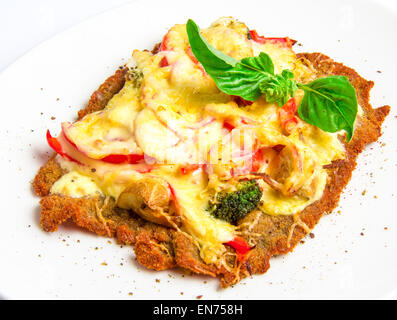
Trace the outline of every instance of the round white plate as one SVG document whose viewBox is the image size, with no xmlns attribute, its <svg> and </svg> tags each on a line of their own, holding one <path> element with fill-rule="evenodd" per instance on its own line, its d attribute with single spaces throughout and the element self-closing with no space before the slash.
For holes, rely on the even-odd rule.
<svg viewBox="0 0 397 320">
<path fill-rule="evenodd" d="M 300 1 L 197 1 L 153 1 L 138 1 L 98 16 L 76 26 L 40 45 L 0 74 L 0 90 L 2 113 L 0 119 L 1 167 L 0 194 L 0 295 L 5 298 L 138 299 L 194 299 L 201 294 L 204 299 L 249 299 L 354 298 L 397 298 L 397 191 L 394 183 L 397 176 L 396 109 L 392 110 L 384 125 L 384 133 L 379 142 L 369 146 L 361 156 L 351 181 L 341 198 L 340 207 L 331 215 L 325 216 L 314 230 L 315 238 L 309 237 L 290 254 L 272 259 L 270 270 L 265 274 L 246 279 L 233 288 L 222 290 L 215 279 L 197 276 L 185 276 L 175 271 L 155 272 L 144 269 L 135 262 L 132 247 L 120 247 L 114 240 L 96 236 L 69 225 L 63 226 L 56 233 L 44 233 L 39 226 L 39 198 L 32 193 L 31 182 L 38 169 L 46 160 L 51 152 L 45 141 L 45 131 L 58 132 L 61 121 L 73 120 L 78 109 L 84 106 L 92 92 L 120 65 L 124 64 L 134 48 L 150 49 L 173 24 L 186 22 L 191 17 L 203 28 L 219 17 L 232 15 L 262 34 L 269 36 L 289 36 L 304 45 L 295 47 L 297 51 L 322 52 L 354 68 L 364 77 L 376 81 L 371 100 L 375 107 L 387 104 L 397 106 L 397 92 L 395 84 L 397 48 L 395 38 L 397 19 L 395 13 L 375 3 L 360 1 Z"/>
</svg>

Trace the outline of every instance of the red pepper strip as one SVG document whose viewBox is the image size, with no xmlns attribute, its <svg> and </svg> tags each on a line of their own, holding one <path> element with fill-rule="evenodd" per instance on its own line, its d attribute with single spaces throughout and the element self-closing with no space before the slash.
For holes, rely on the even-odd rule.
<svg viewBox="0 0 397 320">
<path fill-rule="evenodd" d="M 200 168 L 202 166 L 198 164 L 188 164 L 190 165 L 186 165 L 180 168 L 181 169 L 181 173 L 184 175 L 188 174 Z"/>
<path fill-rule="evenodd" d="M 160 46 L 159 51 L 167 51 L 168 49 L 167 47 L 168 33 L 163 37 L 163 39 Z M 169 66 L 169 63 L 166 57 L 164 56 L 160 62 L 159 66 L 161 67 L 165 67 Z"/>
<path fill-rule="evenodd" d="M 238 96 L 232 96 L 235 102 L 240 106 L 245 106 L 252 105 L 253 103 L 253 102 L 246 100 Z"/>
<path fill-rule="evenodd" d="M 200 69 L 204 75 L 206 75 L 206 71 L 205 70 L 201 64 L 194 55 L 191 49 L 191 46 L 189 45 L 186 51 L 186 52 L 188 56 L 194 64 L 196 64 Z"/>
<path fill-rule="evenodd" d="M 269 38 L 266 38 L 262 36 L 259 36 L 256 30 L 250 30 L 249 33 L 252 39 L 253 40 L 259 43 L 263 44 L 268 42 L 284 44 L 290 46 L 290 47 L 296 43 L 298 41 L 288 38 L 290 37 L 278 38 L 273 37 Z"/>
<path fill-rule="evenodd" d="M 228 131 L 232 131 L 235 127 L 234 125 L 227 121 L 224 121 L 223 124 L 223 128 L 227 129 Z"/>
<path fill-rule="evenodd" d="M 272 149 L 279 153 L 280 152 L 284 149 L 285 145 L 278 144 L 274 146 L 273 145 Z"/>
<path fill-rule="evenodd" d="M 295 114 L 297 111 L 298 107 L 294 98 L 290 98 L 287 103 L 283 106 L 282 105 L 282 109 L 289 113 L 290 114 Z"/>
<path fill-rule="evenodd" d="M 168 31 L 166 35 L 165 33 L 165 36 L 164 36 L 160 46 L 160 51 L 164 51 L 168 50 L 167 45 L 168 35 Z"/>
<path fill-rule="evenodd" d="M 64 122 L 62 125 L 62 134 L 66 141 L 70 144 L 76 149 L 79 150 L 77 146 L 74 142 L 70 140 L 66 133 L 65 128 Z"/>
<path fill-rule="evenodd" d="M 121 163 L 136 164 L 140 161 L 144 159 L 144 155 L 138 154 L 131 154 L 127 155 L 119 154 L 111 154 L 102 158 L 98 160 L 100 160 L 108 163 L 119 164 Z M 75 149 L 79 151 L 78 147 L 74 142 L 69 139 L 65 131 L 64 124 L 62 127 L 62 133 L 67 142 L 71 144 Z M 99 159 L 94 159 L 97 160 Z"/>
<path fill-rule="evenodd" d="M 291 98 L 283 107 L 278 110 L 278 115 L 282 126 L 284 130 L 287 134 L 291 134 L 292 131 L 299 122 L 297 117 L 295 116 L 298 107 L 295 99 Z"/>
<path fill-rule="evenodd" d="M 191 49 L 191 46 L 189 45 L 186 51 L 186 52 L 189 57 L 195 64 L 199 64 L 199 62 L 195 56 L 194 55 Z"/>
<path fill-rule="evenodd" d="M 116 164 L 126 163 L 131 164 L 136 164 L 140 162 L 140 161 L 144 159 L 144 155 L 142 154 L 130 154 L 126 155 L 118 154 L 111 154 L 99 160 L 109 163 Z"/>
<path fill-rule="evenodd" d="M 136 164 L 140 162 L 140 161 L 144 159 L 144 154 L 131 154 L 127 155 L 117 154 L 111 154 L 99 160 L 109 163 L 118 164 L 125 163 L 132 164 Z M 81 163 L 74 159 L 64 152 L 60 143 L 58 139 L 51 136 L 51 135 L 48 129 L 46 135 L 49 146 L 55 151 L 62 156 L 72 161 L 79 163 Z M 75 143 L 73 143 L 63 132 L 63 135 L 67 142 L 71 144 L 74 148 L 78 150 L 78 148 Z"/>
<path fill-rule="evenodd" d="M 177 211 L 180 211 L 181 209 L 177 199 L 176 194 L 174 189 L 169 182 L 167 182 L 168 184 L 171 196 L 171 200 L 173 200 L 175 207 Z"/>
<path fill-rule="evenodd" d="M 234 248 L 236 251 L 238 259 L 241 262 L 245 260 L 247 252 L 248 252 L 252 249 L 246 242 L 243 238 L 239 236 L 235 236 L 233 240 L 226 243 L 225 244 L 230 246 Z"/>
<path fill-rule="evenodd" d="M 73 162 L 80 163 L 80 162 L 71 157 L 63 151 L 62 147 L 58 139 L 51 136 L 50 132 L 51 131 L 47 130 L 46 137 L 48 143 L 51 148 L 61 156 L 66 158 Z"/>
<path fill-rule="evenodd" d="M 169 66 L 169 63 L 166 57 L 164 56 L 160 62 L 159 65 L 161 67 L 165 67 Z"/>
<path fill-rule="evenodd" d="M 252 158 L 252 172 L 256 172 L 260 169 L 263 159 L 262 149 L 259 148 L 255 153 Z"/>
</svg>

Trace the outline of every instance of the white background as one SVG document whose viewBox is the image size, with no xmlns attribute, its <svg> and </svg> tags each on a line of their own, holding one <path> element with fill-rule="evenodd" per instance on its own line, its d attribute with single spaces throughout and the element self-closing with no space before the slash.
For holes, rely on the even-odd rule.
<svg viewBox="0 0 397 320">
<path fill-rule="evenodd" d="M 0 0 L 0 72 L 22 55 L 43 41 L 75 24 L 100 13 L 133 1 L 129 0 L 24 0 Z"/>
<path fill-rule="evenodd" d="M 17 59 L 32 48 L 59 32 L 64 30 L 71 26 L 97 14 L 133 1 L 129 0 L 26 0 L 0 0 L 0 72 Z M 392 9 L 397 11 L 397 1 L 393 0 L 373 0 L 388 6 Z"/>
</svg>

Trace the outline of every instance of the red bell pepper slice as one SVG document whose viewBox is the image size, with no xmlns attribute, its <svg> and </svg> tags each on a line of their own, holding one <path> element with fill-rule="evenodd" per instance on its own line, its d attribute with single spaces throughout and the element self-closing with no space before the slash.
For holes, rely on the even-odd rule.
<svg viewBox="0 0 397 320">
<path fill-rule="evenodd" d="M 246 254 L 252 249 L 246 242 L 243 238 L 239 236 L 235 236 L 233 240 L 225 243 L 225 244 L 230 246 L 234 248 L 236 251 L 238 259 L 241 262 L 245 260 L 246 258 Z"/>
<path fill-rule="evenodd" d="M 195 64 L 199 64 L 199 62 L 195 56 L 194 55 L 191 49 L 191 46 L 189 45 L 186 51 L 186 52 L 189 57 Z"/>
<path fill-rule="evenodd" d="M 99 160 L 105 162 L 115 164 L 120 164 L 124 163 L 129 164 L 136 164 L 143 160 L 145 156 L 144 154 L 130 154 L 126 155 L 118 154 L 111 154 Z M 80 164 L 80 162 L 76 160 L 63 151 L 62 146 L 58 139 L 51 136 L 49 130 L 47 130 L 46 138 L 49 145 L 53 150 L 63 157 Z M 78 150 L 77 146 L 71 141 L 67 137 L 64 133 L 62 133 L 65 139 L 77 150 Z"/>
<path fill-rule="evenodd" d="M 293 130 L 299 122 L 298 118 L 295 116 L 298 107 L 295 99 L 291 98 L 285 105 L 278 110 L 278 115 L 283 129 L 287 134 L 291 134 Z"/>
<path fill-rule="evenodd" d="M 159 51 L 160 49 L 160 51 L 164 51 L 168 50 L 167 44 L 168 36 L 168 31 L 163 38 L 162 42 L 161 43 Z"/>
<path fill-rule="evenodd" d="M 167 57 L 164 56 L 160 62 L 159 65 L 161 67 L 165 67 L 169 66 L 169 61 L 168 63 Z"/>
<path fill-rule="evenodd" d="M 58 139 L 59 138 L 56 138 L 52 137 L 49 130 L 47 130 L 46 134 L 46 138 L 49 145 L 53 150 L 61 156 L 70 160 L 71 161 L 75 162 L 80 164 L 80 162 L 71 157 L 66 153 L 63 151 L 62 146 Z"/>
<path fill-rule="evenodd" d="M 262 150 L 260 147 L 255 153 L 252 158 L 252 172 L 257 172 L 260 168 L 263 161 L 263 157 Z"/>
<path fill-rule="evenodd" d="M 170 192 L 170 197 L 171 199 L 174 203 L 176 210 L 180 212 L 181 208 L 179 204 L 178 200 L 176 196 L 175 190 L 174 189 L 169 182 L 168 183 L 167 181 Z"/>
<path fill-rule="evenodd" d="M 267 38 L 262 36 L 259 36 L 256 30 L 249 30 L 249 33 L 252 39 L 253 40 L 259 43 L 264 44 L 269 42 L 273 43 L 277 43 L 286 45 L 290 47 L 296 43 L 298 41 L 288 38 L 290 37 L 279 38 L 275 37 L 271 37 Z"/>
<path fill-rule="evenodd" d="M 187 165 L 186 165 L 180 168 L 182 174 L 185 175 L 190 173 L 200 168 L 203 165 L 197 164 L 189 164 Z"/>
<path fill-rule="evenodd" d="M 223 128 L 228 129 L 226 130 L 231 131 L 236 128 L 235 127 L 232 123 L 231 123 L 225 120 L 223 123 Z"/>
<path fill-rule="evenodd" d="M 163 39 L 160 46 L 159 51 L 167 51 L 168 49 L 167 47 L 168 33 L 163 37 Z M 159 66 L 161 67 L 165 67 L 169 66 L 169 63 L 166 57 L 164 56 L 160 62 Z"/>
<path fill-rule="evenodd" d="M 186 51 L 186 52 L 188 56 L 194 64 L 196 64 L 200 69 L 204 75 L 206 75 L 206 71 L 205 70 L 201 64 L 197 59 L 193 53 L 191 49 L 191 46 L 189 45 Z"/>
<path fill-rule="evenodd" d="M 145 154 L 130 154 L 126 155 L 120 154 L 111 154 L 99 160 L 109 163 L 116 164 L 120 164 L 124 163 L 129 164 L 136 164 L 143 160 L 145 156 L 143 155 Z"/>
</svg>

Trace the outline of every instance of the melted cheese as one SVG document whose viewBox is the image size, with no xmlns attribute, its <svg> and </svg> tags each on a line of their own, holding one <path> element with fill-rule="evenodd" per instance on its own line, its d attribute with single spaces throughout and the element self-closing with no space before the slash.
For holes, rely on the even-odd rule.
<svg viewBox="0 0 397 320">
<path fill-rule="evenodd" d="M 61 194 L 69 196 L 74 198 L 78 198 L 88 196 L 99 196 L 103 195 L 101 190 L 92 178 L 81 174 L 76 171 L 70 171 L 62 176 L 61 178 L 54 183 L 50 190 L 51 193 L 56 194 Z"/>
<path fill-rule="evenodd" d="M 219 91 L 213 81 L 189 55 L 189 43 L 184 25 L 176 25 L 170 29 L 166 36 L 166 49 L 156 54 L 146 51 L 135 50 L 127 65 L 131 70 L 131 76 L 121 91 L 112 98 L 104 110 L 90 114 L 74 124 L 64 124 L 64 135 L 59 138 L 67 153 L 83 165 L 58 157 L 61 166 L 69 172 L 53 185 L 51 192 L 77 197 L 100 194 L 117 198 L 130 183 L 148 174 L 165 179 L 174 188 L 183 222 L 182 230 L 192 236 L 200 247 L 201 257 L 208 263 L 216 262 L 225 249 L 223 243 L 232 240 L 235 234 L 235 226 L 212 217 L 206 210 L 210 198 L 215 192 L 232 187 L 237 183 L 230 175 L 231 169 L 243 172 L 250 155 L 249 149 L 257 145 L 264 148 L 277 145 L 292 146 L 301 164 L 300 172 L 287 177 L 288 183 L 299 185 L 300 191 L 292 196 L 285 195 L 260 180 L 263 193 L 260 209 L 267 214 L 280 215 L 296 214 L 321 197 L 327 180 L 327 174 L 322 166 L 344 157 L 345 151 L 336 134 L 327 133 L 300 120 L 298 129 L 289 135 L 284 134 L 277 114 L 279 107 L 268 103 L 262 98 L 247 107 L 239 107 L 231 97 Z M 247 38 L 247 26 L 231 18 L 221 18 L 201 33 L 216 48 L 237 59 L 265 52 L 272 58 L 277 74 L 284 69 L 292 69 L 296 78 L 305 81 L 314 80 L 315 74 L 298 60 L 290 47 L 272 43 L 261 44 Z M 107 154 L 144 154 L 156 159 L 156 164 L 110 164 L 99 160 Z M 198 170 L 186 175 L 180 173 L 181 166 L 198 163 L 207 165 L 207 172 Z M 224 121 L 232 122 L 236 128 L 231 131 L 224 128 Z M 271 172 L 265 163 L 259 171 L 265 173 Z M 160 65 L 165 57 L 168 63 L 167 67 Z M 296 99 L 300 100 L 302 93 L 297 90 Z M 269 159 L 274 156 L 274 151 L 270 150 Z"/>
</svg>

